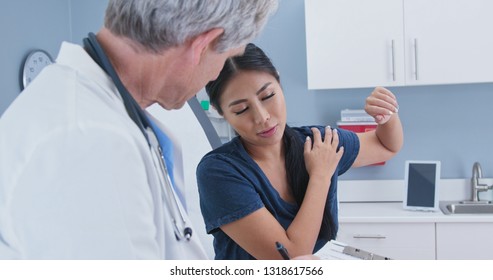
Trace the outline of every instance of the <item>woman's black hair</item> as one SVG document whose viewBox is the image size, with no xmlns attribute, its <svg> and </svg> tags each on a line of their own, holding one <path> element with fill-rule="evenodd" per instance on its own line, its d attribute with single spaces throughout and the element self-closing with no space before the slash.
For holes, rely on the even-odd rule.
<svg viewBox="0 0 493 280">
<path fill-rule="evenodd" d="M 280 83 L 280 77 L 278 72 L 269 58 L 261 49 L 251 43 L 246 46 L 244 54 L 240 56 L 232 57 L 226 60 L 224 66 L 217 79 L 208 83 L 205 88 L 211 103 L 222 116 L 223 112 L 220 105 L 220 98 L 229 81 L 237 75 L 241 71 L 259 71 L 267 73 L 271 75 Z M 286 125 L 283 137 L 283 141 L 285 149 L 285 164 L 288 182 L 291 188 L 294 197 L 298 205 L 301 205 L 305 195 L 309 179 L 309 175 L 306 169 L 303 152 L 304 152 L 304 144 L 295 130 Z M 336 227 L 329 207 L 326 206 L 325 209 L 319 237 L 329 240 L 335 239 L 336 233 Z"/>
</svg>

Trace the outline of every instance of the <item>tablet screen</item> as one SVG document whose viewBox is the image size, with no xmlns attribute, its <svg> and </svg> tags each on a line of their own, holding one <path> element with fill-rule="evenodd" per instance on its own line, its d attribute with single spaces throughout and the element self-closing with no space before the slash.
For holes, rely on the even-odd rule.
<svg viewBox="0 0 493 280">
<path fill-rule="evenodd" d="M 438 198 L 437 199 L 438 191 L 439 169 L 440 167 L 439 162 L 407 162 L 406 167 L 406 181 L 407 189 L 405 205 L 408 208 L 412 208 L 425 210 L 427 209 L 432 210 L 437 208 Z"/>
</svg>

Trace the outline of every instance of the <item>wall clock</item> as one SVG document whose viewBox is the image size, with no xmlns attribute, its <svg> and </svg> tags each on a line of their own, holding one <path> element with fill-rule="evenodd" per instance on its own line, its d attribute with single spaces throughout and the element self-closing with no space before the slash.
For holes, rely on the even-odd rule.
<svg viewBox="0 0 493 280">
<path fill-rule="evenodd" d="M 46 66 L 53 63 L 53 60 L 49 54 L 49 53 L 43 50 L 37 49 L 29 52 L 22 66 L 21 81 L 21 90 L 28 86 L 41 71 Z"/>
</svg>

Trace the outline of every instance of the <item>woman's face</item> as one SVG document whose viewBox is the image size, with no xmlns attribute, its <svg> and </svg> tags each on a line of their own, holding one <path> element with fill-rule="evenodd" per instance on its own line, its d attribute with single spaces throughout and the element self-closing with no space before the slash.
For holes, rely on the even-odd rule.
<svg viewBox="0 0 493 280">
<path fill-rule="evenodd" d="M 279 143 L 282 138 L 286 122 L 286 112 L 284 96 L 280 85 L 274 77 L 269 73 L 258 71 L 240 71 L 233 79 L 229 81 L 220 98 L 220 102 L 224 117 L 241 137 L 245 144 L 260 146 L 275 144 Z"/>
</svg>

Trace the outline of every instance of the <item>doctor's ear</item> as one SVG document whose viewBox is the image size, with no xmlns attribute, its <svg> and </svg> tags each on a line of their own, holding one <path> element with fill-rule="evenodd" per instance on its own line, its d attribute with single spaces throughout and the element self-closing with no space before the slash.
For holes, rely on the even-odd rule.
<svg viewBox="0 0 493 280">
<path fill-rule="evenodd" d="M 214 51 L 215 45 L 218 38 L 224 33 L 224 29 L 220 28 L 214 28 L 209 30 L 198 35 L 191 40 L 191 48 L 193 57 L 192 57 L 194 64 L 199 64 L 202 57 L 206 51 Z"/>
</svg>

